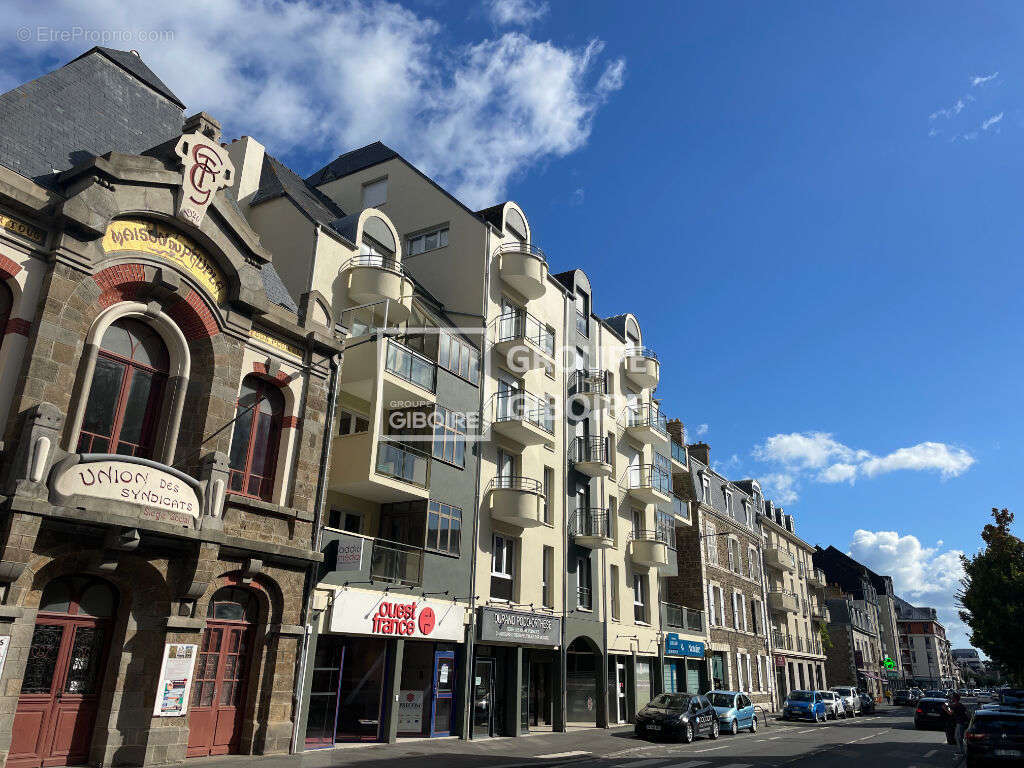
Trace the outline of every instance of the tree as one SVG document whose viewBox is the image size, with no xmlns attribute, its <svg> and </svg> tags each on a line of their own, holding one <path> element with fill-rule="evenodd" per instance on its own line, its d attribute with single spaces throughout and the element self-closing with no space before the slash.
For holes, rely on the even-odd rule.
<svg viewBox="0 0 1024 768">
<path fill-rule="evenodd" d="M 1020 631 L 1024 623 L 1024 542 L 1009 532 L 1015 516 L 1006 509 L 992 509 L 994 524 L 987 524 L 981 534 L 986 546 L 972 557 L 962 557 L 965 574 L 957 597 L 961 606 L 960 617 L 971 629 L 970 639 L 973 645 L 1007 669 L 1013 683 L 1019 686 L 1024 685 L 1024 632 Z"/>
</svg>

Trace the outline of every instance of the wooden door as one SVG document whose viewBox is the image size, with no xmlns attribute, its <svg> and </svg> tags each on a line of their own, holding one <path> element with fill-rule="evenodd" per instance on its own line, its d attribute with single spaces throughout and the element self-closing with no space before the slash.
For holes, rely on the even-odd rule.
<svg viewBox="0 0 1024 768">
<path fill-rule="evenodd" d="M 251 625 L 244 622 L 226 622 L 208 621 L 200 647 L 192 690 L 189 718 L 190 731 L 187 757 L 217 755 L 236 753 L 239 746 L 244 715 L 245 685 L 251 651 L 252 637 Z"/>
<path fill-rule="evenodd" d="M 109 633 L 109 623 L 100 619 L 46 616 L 41 614 L 36 624 L 16 712 L 10 754 L 7 764 L 10 768 L 74 765 L 87 762 L 98 707 L 98 697 L 102 682 L 102 670 Z"/>
</svg>

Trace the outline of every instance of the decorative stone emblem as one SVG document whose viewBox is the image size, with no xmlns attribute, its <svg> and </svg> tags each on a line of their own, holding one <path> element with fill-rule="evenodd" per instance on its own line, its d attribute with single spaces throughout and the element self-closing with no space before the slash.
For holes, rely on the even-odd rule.
<svg viewBox="0 0 1024 768">
<path fill-rule="evenodd" d="M 178 217 L 198 227 L 202 221 L 215 193 L 222 188 L 230 186 L 233 182 L 234 168 L 227 151 L 216 142 L 199 132 L 182 135 L 176 147 L 176 152 L 183 162 L 184 171 L 177 212 Z"/>
</svg>

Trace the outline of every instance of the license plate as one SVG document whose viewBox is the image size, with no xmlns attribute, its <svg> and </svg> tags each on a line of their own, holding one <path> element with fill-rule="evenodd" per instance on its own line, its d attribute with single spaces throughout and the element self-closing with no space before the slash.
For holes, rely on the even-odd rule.
<svg viewBox="0 0 1024 768">
<path fill-rule="evenodd" d="M 649 724 L 645 727 L 649 730 L 654 731 L 659 731 L 661 730 L 661 726 L 657 724 Z"/>
<path fill-rule="evenodd" d="M 1024 751 L 1018 750 L 998 749 L 994 749 L 994 755 L 1002 757 L 1019 757 L 1024 756 Z"/>
</svg>

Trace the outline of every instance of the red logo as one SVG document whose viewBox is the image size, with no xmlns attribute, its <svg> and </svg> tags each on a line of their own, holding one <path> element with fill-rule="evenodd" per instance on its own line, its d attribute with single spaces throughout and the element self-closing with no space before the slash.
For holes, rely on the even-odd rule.
<svg viewBox="0 0 1024 768">
<path fill-rule="evenodd" d="M 429 635 L 435 627 L 436 619 L 434 611 L 429 606 L 422 609 L 418 618 L 418 624 L 420 632 L 424 635 Z"/>
<path fill-rule="evenodd" d="M 410 691 L 407 695 L 407 702 L 413 702 L 415 699 L 415 694 L 411 692 Z"/>
</svg>

